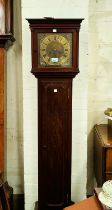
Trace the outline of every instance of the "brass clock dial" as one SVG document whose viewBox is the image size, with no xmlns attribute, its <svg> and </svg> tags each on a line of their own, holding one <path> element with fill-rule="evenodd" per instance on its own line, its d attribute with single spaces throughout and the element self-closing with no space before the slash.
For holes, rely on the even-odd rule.
<svg viewBox="0 0 112 210">
<path fill-rule="evenodd" d="M 70 33 L 45 33 L 47 34 L 40 33 L 38 38 L 39 42 L 39 65 L 42 66 L 59 66 L 70 67 L 72 64 L 72 34 Z"/>
</svg>

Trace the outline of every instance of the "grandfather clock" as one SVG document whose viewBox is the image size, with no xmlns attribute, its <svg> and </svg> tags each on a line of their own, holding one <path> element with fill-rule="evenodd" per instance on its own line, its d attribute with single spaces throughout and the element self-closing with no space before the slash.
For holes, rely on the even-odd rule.
<svg viewBox="0 0 112 210">
<path fill-rule="evenodd" d="M 4 135 L 5 137 L 4 130 L 4 76 L 6 64 L 5 60 L 6 56 L 6 51 L 11 44 L 15 41 L 13 34 L 13 0 L 0 0 L 0 173 L 3 173 L 4 171 Z"/>
<path fill-rule="evenodd" d="M 8 48 L 15 40 L 13 34 L 13 0 L 0 0 L 0 180 L 2 180 L 4 181 L 4 170 L 5 166 L 4 159 L 4 145 L 5 139 L 4 126 L 5 128 L 4 117 L 5 108 L 4 104 L 5 98 L 4 94 L 5 90 L 5 80 L 4 75 L 6 71 L 6 56 Z M 7 182 L 4 183 L 4 188 L 8 197 L 8 198 L 10 205 L 11 210 L 12 208 L 12 203 L 13 189 L 10 187 L 9 186 Z M 4 203 L 5 203 L 5 197 L 4 199 Z M 3 204 L 6 205 L 8 205 L 7 204 Z M 2 181 L 1 182 L 2 185 Z"/>
<path fill-rule="evenodd" d="M 72 79 L 79 73 L 78 64 L 79 35 L 80 24 L 83 19 L 64 19 L 45 18 L 41 19 L 27 19 L 30 25 L 31 33 L 32 57 L 32 72 L 38 80 L 38 207 L 40 210 L 47 209 L 61 209 L 66 206 L 71 204 L 71 166 L 72 124 Z"/>
</svg>

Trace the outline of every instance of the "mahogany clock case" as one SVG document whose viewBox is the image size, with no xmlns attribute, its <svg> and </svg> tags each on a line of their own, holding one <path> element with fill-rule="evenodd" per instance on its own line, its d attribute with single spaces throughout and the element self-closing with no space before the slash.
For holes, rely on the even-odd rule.
<svg viewBox="0 0 112 210">
<path fill-rule="evenodd" d="M 27 19 L 30 24 L 31 34 L 32 65 L 32 72 L 38 79 L 38 206 L 39 210 L 60 210 L 72 203 L 71 198 L 71 169 L 72 137 L 72 79 L 79 72 L 78 68 L 79 40 L 79 34 L 80 24 L 83 19 L 54 19 L 49 18 L 45 19 Z M 61 61 L 57 64 L 52 65 L 52 62 L 46 62 L 46 54 L 41 65 L 40 60 L 43 53 L 41 55 L 40 43 L 45 42 L 38 39 L 42 37 L 46 37 L 46 34 L 52 34 L 56 34 L 57 38 L 53 35 L 53 45 L 59 43 L 56 54 L 62 53 L 61 56 Z M 67 53 L 67 60 L 63 58 L 66 49 L 71 51 L 70 57 Z M 51 38 L 48 42 L 50 50 L 55 49 L 52 45 Z M 59 40 L 55 42 L 55 38 L 58 39 L 59 35 L 65 42 Z M 58 56 L 52 58 L 57 61 Z M 44 51 L 48 51 L 44 49 L 47 46 L 42 47 Z M 60 51 L 61 46 L 64 50 Z M 64 38 L 61 37 L 62 33 Z M 66 47 L 63 46 L 65 43 Z"/>
<path fill-rule="evenodd" d="M 5 84 L 4 79 L 4 73 L 6 70 L 6 59 L 7 53 L 6 48 L 8 51 L 8 47 L 11 45 L 12 45 L 15 40 L 14 36 L 13 35 L 13 0 L 0 0 L 0 171 L 3 172 L 4 172 L 4 141 L 5 137 L 4 128 L 4 111 L 5 113 L 4 104 L 5 100 L 4 99 L 4 90 Z"/>
<path fill-rule="evenodd" d="M 38 85 L 38 100 L 39 98 L 38 106 L 38 117 L 39 121 L 38 134 L 38 172 L 39 170 L 38 177 L 39 182 L 38 185 L 38 201 L 40 209 L 61 209 L 65 206 L 71 203 L 71 144 L 71 111 L 72 113 L 71 106 L 72 84 L 71 79 L 59 79 L 57 78 L 53 79 L 39 78 Z"/>
</svg>

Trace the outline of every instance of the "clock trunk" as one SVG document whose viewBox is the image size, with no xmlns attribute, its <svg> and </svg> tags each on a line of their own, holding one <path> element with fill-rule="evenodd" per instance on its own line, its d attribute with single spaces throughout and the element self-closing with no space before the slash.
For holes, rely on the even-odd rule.
<svg viewBox="0 0 112 210">
<path fill-rule="evenodd" d="M 39 174 L 39 207 L 42 209 L 55 209 L 53 208 L 59 209 L 63 207 L 67 204 L 71 202 L 70 192 L 71 172 L 71 89 L 71 79 L 39 79 L 38 84 L 38 88 L 39 92 L 38 97 L 39 107 L 38 105 L 39 121 L 39 125 L 38 129 L 39 135 L 39 140 L 38 144 L 39 148 L 38 152 Z"/>
</svg>

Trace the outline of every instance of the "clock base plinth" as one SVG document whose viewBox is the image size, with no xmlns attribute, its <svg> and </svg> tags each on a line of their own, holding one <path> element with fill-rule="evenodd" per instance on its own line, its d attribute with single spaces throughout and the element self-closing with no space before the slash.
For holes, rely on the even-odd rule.
<svg viewBox="0 0 112 210">
<path fill-rule="evenodd" d="M 52 207 L 48 207 L 45 209 L 44 210 L 62 210 L 64 208 L 72 205 L 76 203 L 74 201 L 70 201 L 70 202 L 62 207 L 56 207 L 58 206 L 54 207 L 50 208 Z M 34 210 L 42 210 L 44 209 L 39 208 L 38 201 L 36 201 L 35 204 Z"/>
<path fill-rule="evenodd" d="M 73 201 L 69 201 L 71 202 L 67 205 L 69 206 L 75 204 L 75 202 Z"/>
</svg>

